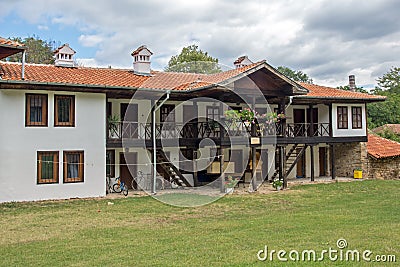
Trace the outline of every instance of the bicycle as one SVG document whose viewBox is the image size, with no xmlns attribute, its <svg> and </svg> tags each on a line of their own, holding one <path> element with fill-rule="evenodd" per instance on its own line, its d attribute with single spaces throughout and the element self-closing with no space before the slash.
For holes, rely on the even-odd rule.
<svg viewBox="0 0 400 267">
<path fill-rule="evenodd" d="M 144 177 L 144 173 L 141 171 L 137 171 L 137 176 L 133 178 L 131 184 L 132 188 L 135 188 L 143 190 L 150 190 L 151 188 L 151 183 L 152 185 L 151 179 L 147 179 Z M 170 188 L 174 189 L 179 187 L 178 184 L 177 185 L 175 181 L 167 181 L 161 176 L 157 176 L 156 179 L 156 189 L 159 190 L 163 190 L 167 188 L 167 187 Z"/>
<path fill-rule="evenodd" d="M 138 171 L 137 174 L 137 176 L 132 179 L 131 183 L 132 189 L 136 189 L 135 188 L 138 190 L 139 188 L 144 189 L 146 189 L 145 185 L 144 187 L 144 182 L 145 180 L 144 175 L 142 171 Z"/>
<path fill-rule="evenodd" d="M 120 177 L 117 177 L 116 180 L 117 184 L 116 182 L 113 186 L 113 191 L 117 193 L 121 193 L 122 192 L 124 196 L 127 196 L 128 194 L 128 187 L 126 183 L 122 181 L 121 181 Z"/>
</svg>

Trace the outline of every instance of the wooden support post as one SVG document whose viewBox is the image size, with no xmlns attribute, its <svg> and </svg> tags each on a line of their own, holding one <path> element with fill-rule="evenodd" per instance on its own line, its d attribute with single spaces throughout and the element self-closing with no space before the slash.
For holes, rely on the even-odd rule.
<svg viewBox="0 0 400 267">
<path fill-rule="evenodd" d="M 193 112 L 195 116 L 196 119 L 191 122 L 196 122 L 196 124 L 194 124 L 193 131 L 194 138 L 199 138 L 198 131 L 198 116 L 199 118 L 198 109 L 198 102 L 199 101 L 195 100 L 193 102 Z"/>
<path fill-rule="evenodd" d="M 155 116 L 155 112 L 153 112 L 154 109 L 156 104 L 154 100 L 151 100 L 152 111 L 151 114 L 151 125 L 153 125 L 153 124 L 156 120 Z M 156 163 L 154 159 L 156 158 L 156 151 L 153 147 L 152 150 L 152 166 L 153 166 L 155 166 Z M 155 192 L 154 187 L 155 189 L 154 182 L 155 182 L 153 178 L 151 180 L 151 193 L 154 194 Z M 152 126 L 151 129 L 151 139 L 153 140 L 155 134 L 156 134 Z M 156 174 L 154 173 L 154 169 L 156 169 L 153 167 L 152 170 L 152 176 L 150 177 L 154 177 Z"/>
<path fill-rule="evenodd" d="M 331 160 L 331 171 L 332 179 L 335 179 L 336 178 L 335 161 L 335 156 L 334 145 L 332 144 L 330 144 Z"/>
<path fill-rule="evenodd" d="M 198 187 L 199 183 L 198 182 L 198 172 L 197 167 L 198 169 L 197 162 L 197 151 L 193 150 L 193 185 L 194 187 Z"/>
<path fill-rule="evenodd" d="M 261 151 L 261 155 L 260 155 L 262 163 L 261 169 L 261 173 L 262 181 L 264 181 L 268 180 L 268 149 L 262 149 Z"/>
<path fill-rule="evenodd" d="M 253 145 L 251 149 L 252 159 L 252 173 L 251 186 L 252 191 L 256 191 L 257 190 L 256 179 L 256 147 L 254 146 Z"/>
<path fill-rule="evenodd" d="M 286 102 L 285 98 L 282 98 L 279 107 L 279 113 L 281 113 L 285 115 L 286 117 Z M 282 119 L 284 120 L 280 120 L 279 122 L 281 125 L 282 133 L 281 131 L 281 136 L 286 137 L 286 119 Z"/>
<path fill-rule="evenodd" d="M 309 121 L 310 125 L 309 132 L 311 137 L 315 136 L 314 135 L 314 126 L 313 105 L 311 104 L 309 105 L 309 109 L 310 115 L 309 113 L 310 123 Z"/>
<path fill-rule="evenodd" d="M 310 145 L 310 156 L 311 160 L 310 158 L 311 162 L 311 181 L 314 181 L 315 180 L 314 167 L 314 146 L 312 145 Z"/>
<path fill-rule="evenodd" d="M 286 151 L 285 146 L 282 146 L 281 149 L 281 160 L 282 174 L 283 184 L 283 188 L 287 188 L 287 181 L 286 164 Z"/>
<path fill-rule="evenodd" d="M 281 146 L 279 146 L 276 148 L 278 151 L 278 167 L 279 165 L 278 170 L 278 174 L 279 180 L 283 180 L 283 173 L 282 162 L 282 158 L 281 154 L 282 154 Z"/>
<path fill-rule="evenodd" d="M 225 182 L 224 165 L 224 149 L 221 145 L 220 148 L 221 153 L 220 158 L 220 175 L 221 181 L 220 188 L 220 192 L 223 193 L 225 192 Z"/>
<path fill-rule="evenodd" d="M 332 104 L 329 104 L 329 136 L 332 137 L 333 137 L 333 116 L 332 112 L 333 112 Z"/>
</svg>

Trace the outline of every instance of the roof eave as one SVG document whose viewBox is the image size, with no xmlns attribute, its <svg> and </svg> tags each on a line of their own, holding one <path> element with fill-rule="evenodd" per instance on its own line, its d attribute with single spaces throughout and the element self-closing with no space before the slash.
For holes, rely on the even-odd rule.
<svg viewBox="0 0 400 267">
<path fill-rule="evenodd" d="M 357 98 L 339 97 L 332 97 L 320 96 L 322 97 L 315 96 L 309 97 L 311 96 L 297 95 L 299 96 L 294 96 L 294 99 L 301 100 L 314 100 L 318 101 L 325 100 L 330 100 L 332 101 L 336 100 L 349 102 L 353 101 L 370 102 L 382 102 L 386 100 L 386 98 Z"/>
</svg>

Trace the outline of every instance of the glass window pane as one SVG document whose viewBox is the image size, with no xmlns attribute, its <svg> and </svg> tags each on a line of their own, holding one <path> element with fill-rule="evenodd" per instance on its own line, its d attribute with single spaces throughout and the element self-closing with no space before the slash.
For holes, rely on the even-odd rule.
<svg viewBox="0 0 400 267">
<path fill-rule="evenodd" d="M 70 111 L 71 99 L 69 98 L 58 98 L 58 121 L 61 122 L 69 122 L 70 120 Z"/>
<path fill-rule="evenodd" d="M 52 155 L 43 155 L 42 158 L 42 162 L 41 167 L 42 165 L 42 169 L 41 171 L 42 175 L 41 179 L 51 179 L 55 178 L 53 176 L 54 171 L 53 167 L 54 161 L 54 156 Z"/>
<path fill-rule="evenodd" d="M 67 178 L 75 178 L 79 177 L 79 154 L 68 154 L 67 157 Z"/>
</svg>

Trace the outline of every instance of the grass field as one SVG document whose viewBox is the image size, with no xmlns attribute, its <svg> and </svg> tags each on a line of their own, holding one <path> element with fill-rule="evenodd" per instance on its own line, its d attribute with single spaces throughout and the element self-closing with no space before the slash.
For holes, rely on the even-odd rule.
<svg viewBox="0 0 400 267">
<path fill-rule="evenodd" d="M 285 192 L 262 195 L 232 195 L 206 206 L 194 208 L 178 208 L 163 204 L 149 197 L 85 200 L 54 201 L 0 204 L 0 232 L 1 266 L 255 266 L 394 266 L 400 262 L 400 180 L 394 181 L 368 181 L 297 186 Z M 318 253 L 329 248 L 338 249 L 336 242 L 340 237 L 346 239 L 348 244 L 345 250 L 372 251 L 370 258 L 374 259 L 377 254 L 396 256 L 397 263 L 385 263 L 330 261 L 327 254 L 323 262 L 294 261 L 283 262 L 279 262 L 275 253 L 273 260 L 259 261 L 256 253 L 267 245 L 268 249 L 292 251 L 314 250 Z M 108 201 L 112 201 L 114 205 L 108 205 Z"/>
</svg>

